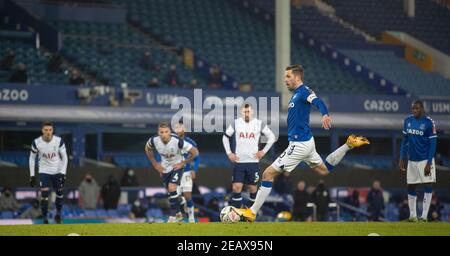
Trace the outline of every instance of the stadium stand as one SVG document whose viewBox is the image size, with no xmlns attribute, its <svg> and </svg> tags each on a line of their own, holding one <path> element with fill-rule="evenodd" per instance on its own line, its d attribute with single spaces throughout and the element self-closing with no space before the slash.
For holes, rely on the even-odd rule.
<svg viewBox="0 0 450 256">
<path fill-rule="evenodd" d="M 104 83 L 111 85 L 119 86 L 123 83 L 127 83 L 131 87 L 147 87 L 150 80 L 155 77 L 159 79 L 160 83 L 160 87 L 168 87 L 168 84 L 164 82 L 164 76 L 168 71 L 171 64 L 177 65 L 177 72 L 181 82 L 178 86 L 181 87 L 190 83 L 192 79 L 198 80 L 198 87 L 206 87 L 206 81 L 185 67 L 178 56 L 172 51 L 155 46 L 153 42 L 148 37 L 133 30 L 129 24 L 104 24 L 93 22 L 73 22 L 67 21 L 52 23 L 57 29 L 63 33 L 63 48 L 62 53 L 70 60 L 79 66 L 85 67 L 85 71 L 89 73 Z M 139 62 L 145 51 L 150 51 L 153 63 L 161 68 L 158 70 L 145 70 L 139 66 Z"/>
<path fill-rule="evenodd" d="M 365 39 L 363 36 L 355 34 L 355 33 L 342 25 L 332 20 L 324 14 L 320 13 L 315 6 L 302 6 L 296 7 L 292 6 L 291 11 L 291 21 L 293 26 L 315 38 L 323 42 L 326 42 L 332 44 L 342 44 L 365 43 Z M 262 8 L 272 13 L 275 13 L 275 2 L 272 0 L 264 0 L 260 1 L 254 0 L 250 0 L 253 4 Z"/>
<path fill-rule="evenodd" d="M 403 11 L 403 0 L 382 0 L 378 1 L 362 0 L 350 0 L 346 1 L 334 0 L 325 0 L 336 9 L 337 15 L 361 28 L 380 39 L 383 31 L 391 30 L 402 31 L 410 34 L 444 52 L 450 54 L 450 26 L 447 25 L 450 23 L 450 13 L 447 8 L 443 7 L 432 1 L 426 0 L 416 0 L 416 18 L 409 18 Z"/>
<path fill-rule="evenodd" d="M 275 65 L 274 50 L 274 32 L 272 25 L 268 25 L 236 7 L 231 2 L 223 1 L 209 1 L 201 3 L 196 1 L 154 1 L 150 2 L 142 1 L 135 1 L 131 2 L 118 0 L 114 2 L 124 5 L 128 9 L 130 22 L 135 22 L 143 29 L 148 28 L 154 35 L 172 43 L 179 48 L 186 47 L 194 49 L 195 53 L 204 58 L 209 62 L 220 67 L 224 72 L 233 76 L 241 83 L 251 82 L 257 90 L 273 90 L 275 77 L 273 70 Z M 380 94 L 369 85 L 365 84 L 362 80 L 353 76 L 302 45 L 293 44 L 293 61 L 302 63 L 306 70 L 306 81 L 312 85 L 317 91 L 342 94 L 347 93 L 361 94 L 365 93 Z"/>
<path fill-rule="evenodd" d="M 399 86 L 415 95 L 426 96 L 450 96 L 450 79 L 445 79 L 441 76 L 435 73 L 431 73 L 423 71 L 418 67 L 397 56 L 394 52 L 388 51 L 342 49 L 343 53 L 369 68 L 376 71 Z"/>
<path fill-rule="evenodd" d="M 299 8 L 291 8 L 292 24 L 301 31 L 309 34 L 314 38 L 318 39 L 327 44 L 336 45 L 340 48 L 340 52 L 394 83 L 396 85 L 414 95 L 429 96 L 441 96 L 448 95 L 450 86 L 450 81 L 437 74 L 423 71 L 419 68 L 396 55 L 397 54 L 389 50 L 383 49 L 379 43 L 366 42 L 363 37 L 352 32 L 351 30 L 332 20 L 324 14 L 320 13 L 316 7 L 306 6 Z M 274 14 L 274 0 L 264 0 L 262 1 L 253 1 L 254 4 Z M 356 45 L 356 49 L 351 49 Z M 379 5 L 385 7 L 385 5 Z"/>
<path fill-rule="evenodd" d="M 28 78 L 28 83 L 37 84 L 67 84 L 69 78 L 63 73 L 51 73 L 46 70 L 49 62 L 50 56 L 49 52 L 42 50 L 37 50 L 33 42 L 31 32 L 4 31 L 8 33 L 6 34 L 15 33 L 26 34 L 25 40 L 16 38 L 7 38 L 0 36 L 0 59 L 4 58 L 8 49 L 14 50 L 15 56 L 15 64 L 12 69 L 15 69 L 19 63 L 25 64 Z M 7 82 L 14 70 L 10 71 L 0 70 L 0 82 Z"/>
</svg>

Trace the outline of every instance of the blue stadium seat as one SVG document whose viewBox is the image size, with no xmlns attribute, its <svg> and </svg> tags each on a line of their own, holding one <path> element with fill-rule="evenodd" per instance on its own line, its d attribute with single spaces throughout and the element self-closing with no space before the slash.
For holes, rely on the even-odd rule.
<svg viewBox="0 0 450 256">
<path fill-rule="evenodd" d="M 336 14 L 360 28 L 379 38 L 384 31 L 404 31 L 426 43 L 431 45 L 448 54 L 450 53 L 450 25 L 450 12 L 446 8 L 439 5 L 433 1 L 425 0 L 416 0 L 416 15 L 414 19 L 409 18 L 403 11 L 403 1 L 399 0 L 379 0 L 375 1 L 367 0 L 348 0 L 344 1 L 336 0 L 325 0 L 336 9 Z"/>
<path fill-rule="evenodd" d="M 118 210 L 110 209 L 108 210 L 107 211 L 107 216 L 110 218 L 118 218 L 119 216 L 119 212 Z"/>
<path fill-rule="evenodd" d="M 97 217 L 96 210 L 84 210 L 84 213 L 85 217 L 90 218 L 95 218 Z"/>
<path fill-rule="evenodd" d="M 157 218 L 155 219 L 163 218 L 164 215 L 162 211 L 160 210 L 162 209 L 156 208 L 151 208 L 147 210 L 146 216 L 149 218 Z"/>
<path fill-rule="evenodd" d="M 95 209 L 96 215 L 97 217 L 102 218 L 107 218 L 108 216 L 107 212 L 105 211 L 107 210 L 101 209 L 97 209 L 96 211 Z"/>
<path fill-rule="evenodd" d="M 140 28 L 158 36 L 171 44 L 192 49 L 202 58 L 213 65 L 219 66 L 223 71 L 236 79 L 238 83 L 250 82 L 256 90 L 263 90 L 274 91 L 275 75 L 273 71 L 275 67 L 274 35 L 273 24 L 268 24 L 264 22 L 236 6 L 234 1 L 212 1 L 200 2 L 193 0 L 179 0 L 169 1 L 157 0 L 150 2 L 143 0 L 134 1 L 114 0 L 115 3 L 125 6 Z M 313 64 L 307 68 L 305 81 L 309 82 L 309 75 L 317 77 L 317 81 L 312 85 L 316 91 L 343 94 L 351 91 L 352 94 L 365 93 L 380 94 L 376 89 L 355 77 L 348 71 L 343 70 L 323 57 L 318 55 L 310 49 L 298 44 L 293 44 L 293 61 L 302 63 L 309 62 Z M 351 89 L 341 86 L 341 84 L 351 84 Z M 327 75 L 336 79 L 322 79 Z M 309 11 L 312 17 L 317 14 Z M 258 66 L 258 70 L 254 70 L 254 66 Z M 336 33 L 340 33 L 339 28 Z M 328 33 L 323 31 L 323 35 Z"/>
<path fill-rule="evenodd" d="M 13 211 L 2 211 L 1 214 L 2 214 L 2 218 L 5 219 L 13 219 L 15 218 L 14 213 Z"/>
<path fill-rule="evenodd" d="M 446 79 L 439 75 L 434 73 L 424 72 L 418 67 L 397 56 L 392 51 L 366 50 L 341 50 L 343 53 L 357 61 L 368 68 L 375 71 L 392 82 L 405 90 L 410 91 L 413 95 L 428 96 L 437 96 L 450 95 L 450 80 Z M 422 86 L 427 83 L 427 86 Z"/>
</svg>

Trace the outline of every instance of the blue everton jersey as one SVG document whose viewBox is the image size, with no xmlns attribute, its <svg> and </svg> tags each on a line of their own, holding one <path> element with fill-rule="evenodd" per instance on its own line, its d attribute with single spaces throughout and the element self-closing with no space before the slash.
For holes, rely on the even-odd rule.
<svg viewBox="0 0 450 256">
<path fill-rule="evenodd" d="M 407 140 L 407 151 L 409 160 L 414 161 L 420 161 L 428 159 L 431 145 L 431 140 L 437 138 L 435 125 L 432 119 L 428 117 L 416 118 L 414 116 L 410 116 L 405 119 L 404 123 L 403 132 Z"/>
<path fill-rule="evenodd" d="M 287 122 L 288 126 L 288 141 L 309 141 L 312 137 L 312 133 L 310 127 L 310 113 L 312 101 L 317 98 L 314 92 L 305 85 L 302 85 L 295 90 L 293 95 L 289 102 Z"/>
<path fill-rule="evenodd" d="M 191 163 L 186 164 L 184 171 L 185 172 L 187 172 L 193 170 L 197 172 L 198 170 L 198 169 L 200 158 L 198 154 L 193 160 Z M 186 136 L 185 135 L 184 140 L 189 143 L 194 147 L 197 148 L 197 144 L 196 143 L 192 138 Z M 184 156 L 184 157 L 186 160 L 189 154 L 189 153 L 185 153 Z"/>
</svg>

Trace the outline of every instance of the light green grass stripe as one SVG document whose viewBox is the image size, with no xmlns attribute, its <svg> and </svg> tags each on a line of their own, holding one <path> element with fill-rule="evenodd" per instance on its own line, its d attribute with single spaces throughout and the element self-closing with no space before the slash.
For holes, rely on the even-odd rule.
<svg viewBox="0 0 450 256">
<path fill-rule="evenodd" d="M 77 233 L 83 236 L 169 236 L 279 236 L 366 236 L 370 233 L 377 233 L 383 236 L 450 236 L 450 223 L 403 223 L 395 222 L 385 223 L 363 222 L 347 222 L 343 223 L 327 222 L 300 223 L 296 222 L 286 222 L 284 223 L 240 223 L 234 224 L 212 223 L 194 223 L 170 224 L 164 223 L 114 224 L 84 224 L 42 225 L 30 225 L 0 226 L 0 236 L 43 236 L 52 235 L 57 236 L 66 235 L 70 233 Z"/>
</svg>

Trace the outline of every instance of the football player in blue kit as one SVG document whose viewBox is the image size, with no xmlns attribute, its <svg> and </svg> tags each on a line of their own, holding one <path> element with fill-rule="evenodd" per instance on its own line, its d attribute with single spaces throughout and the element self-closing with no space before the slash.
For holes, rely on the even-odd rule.
<svg viewBox="0 0 450 256">
<path fill-rule="evenodd" d="M 286 68 L 285 73 L 285 83 L 289 91 L 294 92 L 289 102 L 287 122 L 288 126 L 288 137 L 289 143 L 288 147 L 263 173 L 262 181 L 255 200 L 251 208 L 243 209 L 239 209 L 242 218 L 248 221 L 255 221 L 256 215 L 271 191 L 274 178 L 283 172 L 292 172 L 298 164 L 303 161 L 307 164 L 316 172 L 321 175 L 327 175 L 332 171 L 334 166 L 338 164 L 349 150 L 371 143 L 365 137 L 352 135 L 348 137 L 346 143 L 327 156 L 324 162 L 316 150 L 314 139 L 310 127 L 310 116 L 311 106 L 313 105 L 319 109 L 322 115 L 322 127 L 328 131 L 331 127 L 331 118 L 324 103 L 308 86 L 303 83 L 304 71 L 302 65 L 293 65 Z"/>
<path fill-rule="evenodd" d="M 426 222 L 429 209 L 432 197 L 432 184 L 436 182 L 436 175 L 434 157 L 436 150 L 436 145 L 437 137 L 436 128 L 433 120 L 425 114 L 424 106 L 422 101 L 417 100 L 412 103 L 412 115 L 408 116 L 404 121 L 403 130 L 403 139 L 401 145 L 399 166 L 401 170 L 407 172 L 408 202 L 410 213 L 409 222 L 418 222 L 416 221 Z M 423 209 L 421 217 L 417 219 L 416 204 L 417 199 L 416 190 L 417 184 L 423 184 L 424 188 Z"/>
</svg>

